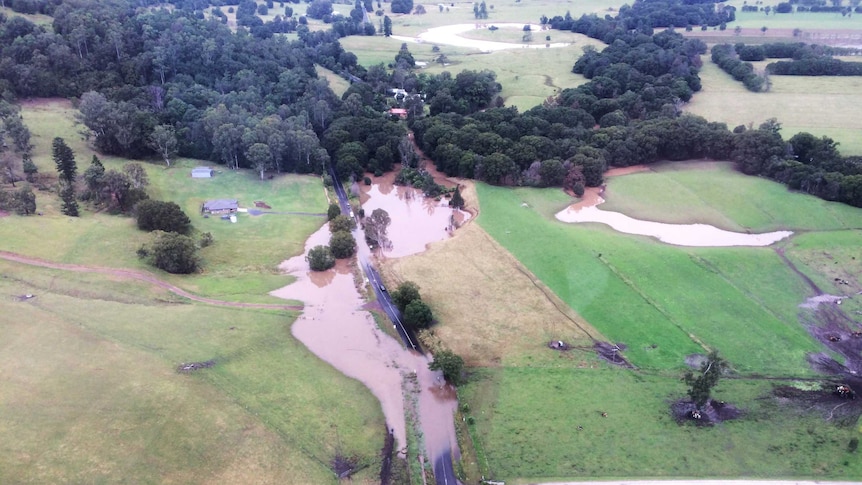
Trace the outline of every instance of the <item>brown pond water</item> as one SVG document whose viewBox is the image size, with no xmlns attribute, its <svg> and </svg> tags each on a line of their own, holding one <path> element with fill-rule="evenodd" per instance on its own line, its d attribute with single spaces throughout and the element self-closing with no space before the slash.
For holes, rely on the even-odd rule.
<svg viewBox="0 0 862 485">
<path fill-rule="evenodd" d="M 401 343 L 379 329 L 370 313 L 361 309 L 365 303 L 356 286 L 353 267 L 343 260 L 326 272 L 311 272 L 304 256 L 314 246 L 328 243 L 330 233 L 326 225 L 306 241 L 305 254 L 286 260 L 279 268 L 298 278 L 291 285 L 272 292 L 273 296 L 304 301 L 304 311 L 291 328 L 292 334 L 316 355 L 343 373 L 362 382 L 379 400 L 387 423 L 397 441 L 396 449 L 406 447 L 405 406 L 415 406 L 424 440 L 424 446 L 432 464 L 437 457 L 451 449 L 458 453 L 453 418 L 458 403 L 453 389 L 444 383 L 441 373 L 428 370 L 429 357 L 405 349 Z M 397 204 L 408 205 L 423 214 L 428 214 L 421 199 L 401 199 L 394 195 L 387 199 L 375 185 L 372 189 L 372 197 L 389 201 L 384 207 L 394 219 L 389 233 L 399 245 L 400 254 L 405 253 L 406 240 L 413 252 L 420 252 L 430 242 L 448 237 L 446 231 L 422 231 L 404 238 L 399 232 L 414 230 L 415 225 L 398 223 L 411 211 L 399 208 Z M 417 391 L 406 400 L 401 385 L 406 376 L 416 375 Z M 370 253 L 358 229 L 354 232 L 361 256 Z M 444 213 L 435 209 L 434 213 Z"/>
<path fill-rule="evenodd" d="M 580 201 L 557 213 L 555 217 L 562 222 L 575 223 L 584 223 L 593 222 L 605 224 L 619 232 L 654 237 L 664 243 L 681 246 L 707 247 L 748 246 L 767 246 L 792 235 L 792 231 L 780 231 L 758 234 L 741 233 L 723 230 L 707 224 L 670 224 L 636 219 L 618 212 L 600 210 L 598 206 L 605 201 L 602 197 L 605 187 L 592 187 L 586 189 Z M 634 166 L 621 169 L 613 169 L 605 173 L 605 176 L 618 176 L 648 170 L 645 166 Z"/>
<path fill-rule="evenodd" d="M 388 231 L 390 246 L 374 252 L 378 257 L 396 258 L 419 253 L 425 250 L 429 243 L 446 239 L 450 237 L 454 229 L 470 218 L 470 212 L 450 209 L 446 197 L 439 200 L 424 197 L 422 191 L 414 188 L 394 185 L 396 172 L 391 172 L 381 177 L 372 177 L 372 186 L 361 186 L 361 202 L 367 217 L 373 210 L 381 208 L 389 214 L 391 221 Z"/>
</svg>

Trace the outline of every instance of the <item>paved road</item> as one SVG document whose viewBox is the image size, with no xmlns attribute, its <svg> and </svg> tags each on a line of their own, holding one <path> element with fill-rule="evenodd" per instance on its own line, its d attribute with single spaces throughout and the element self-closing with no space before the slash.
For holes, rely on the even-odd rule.
<svg viewBox="0 0 862 485">
<path fill-rule="evenodd" d="M 394 304 L 378 273 L 369 259 L 361 255 L 358 258 L 363 271 L 368 278 L 375 292 L 379 303 L 384 311 L 392 322 L 397 332 L 401 338 L 405 346 L 413 350 L 421 352 L 421 348 L 414 334 L 406 329 L 402 322 L 400 312 Z M 339 205 L 344 215 L 352 215 L 352 210 L 346 192 L 339 182 L 332 166 L 330 164 L 329 171 L 333 181 L 334 189 L 338 198 Z M 357 231 L 354 235 L 358 242 L 362 236 L 361 231 Z"/>
<path fill-rule="evenodd" d="M 443 454 L 436 459 L 433 469 L 435 478 L 437 485 L 458 485 L 462 482 L 458 481 L 454 471 L 451 459 L 451 450 L 447 449 Z"/>
</svg>

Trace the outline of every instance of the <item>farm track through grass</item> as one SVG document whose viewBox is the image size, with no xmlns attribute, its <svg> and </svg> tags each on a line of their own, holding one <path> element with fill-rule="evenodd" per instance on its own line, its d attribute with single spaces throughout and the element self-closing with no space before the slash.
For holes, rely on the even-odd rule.
<svg viewBox="0 0 862 485">
<path fill-rule="evenodd" d="M 0 377 L 0 481 L 7 483 L 42 483 L 69 480 L 92 483 L 121 476 L 134 477 L 137 483 L 156 483 L 168 479 L 189 483 L 269 481 L 284 483 L 327 483 L 333 480 L 327 462 L 338 450 L 372 461 L 382 439 L 383 419 L 377 402 L 364 387 L 321 362 L 290 336 L 289 327 L 295 315 L 283 312 L 216 308 L 193 304 L 164 304 L 161 293 L 136 283 L 120 282 L 96 275 L 76 275 L 0 262 L 0 315 L 0 361 L 5 372 Z M 179 363 L 215 359 L 216 366 L 190 375 L 177 374 L 174 370 Z M 36 296 L 26 300 L 15 298 L 27 292 Z M 367 470 L 358 479 L 374 474 Z"/>
<path fill-rule="evenodd" d="M 192 179 L 189 174 L 191 168 L 208 162 L 179 159 L 168 169 L 163 164 L 142 162 L 150 180 L 148 192 L 152 198 L 177 202 L 189 216 L 196 231 L 213 233 L 215 244 L 200 251 L 204 264 L 202 273 L 191 276 L 159 275 L 172 283 L 203 296 L 250 302 L 281 302 L 266 293 L 289 283 L 291 279 L 278 273 L 277 267 L 280 262 L 303 251 L 305 239 L 325 222 L 325 218 L 311 215 L 268 214 L 257 216 L 239 214 L 238 224 L 231 224 L 216 217 L 206 218 L 200 217 L 200 205 L 209 198 L 237 198 L 242 207 L 254 208 L 254 201 L 263 201 L 279 212 L 324 213 L 328 204 L 319 177 L 282 175 L 270 180 L 261 180 L 253 171 L 220 169 L 213 179 Z M 67 263 L 145 269 L 152 270 L 136 257 L 135 251 L 151 238 L 147 233 L 137 230 L 133 218 L 84 211 L 79 219 L 62 216 L 59 211 L 59 199 L 53 191 L 37 191 L 37 208 L 45 214 L 40 217 L 0 217 L 0 249 Z M 63 137 L 75 152 L 79 171 L 84 172 L 95 154 L 77 132 L 80 128 L 74 121 L 75 111 L 67 101 L 54 99 L 25 101 L 21 114 L 33 133 L 34 159 L 41 173 L 52 174 L 55 170 L 49 150 L 54 136 Z M 99 156 L 106 168 L 119 170 L 129 160 L 106 156 Z"/>
</svg>

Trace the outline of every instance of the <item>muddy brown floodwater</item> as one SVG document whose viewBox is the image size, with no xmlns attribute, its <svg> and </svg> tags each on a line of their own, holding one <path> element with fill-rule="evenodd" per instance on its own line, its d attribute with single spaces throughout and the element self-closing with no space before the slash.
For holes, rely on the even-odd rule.
<svg viewBox="0 0 862 485">
<path fill-rule="evenodd" d="M 618 212 L 600 210 L 597 206 L 606 201 L 602 198 L 604 187 L 596 188 L 587 188 L 580 201 L 557 213 L 555 217 L 562 222 L 575 223 L 585 223 L 592 222 L 605 224 L 619 232 L 654 237 L 664 243 L 681 246 L 709 247 L 748 246 L 767 246 L 792 235 L 792 231 L 780 231 L 758 234 L 741 233 L 723 230 L 707 224 L 670 224 L 636 219 Z M 607 171 L 604 176 L 619 176 L 646 170 L 642 165 L 621 169 Z"/>
<path fill-rule="evenodd" d="M 272 292 L 273 296 L 304 301 L 304 312 L 292 326 L 291 333 L 316 355 L 346 375 L 361 381 L 379 400 L 387 423 L 398 443 L 395 448 L 402 449 L 406 446 L 407 427 L 404 410 L 410 409 L 419 419 L 425 450 L 432 463 L 442 454 L 451 451 L 458 455 L 453 418 L 457 405 L 455 390 L 443 382 L 442 373 L 428 370 L 429 357 L 408 350 L 378 327 L 369 312 L 361 309 L 365 303 L 357 288 L 354 276 L 355 268 L 345 261 L 339 261 L 335 268 L 322 272 L 311 272 L 304 257 L 313 246 L 328 244 L 330 233 L 325 225 L 306 241 L 305 253 L 285 261 L 280 268 L 298 279 L 290 285 Z M 389 234 L 393 241 L 393 251 L 387 251 L 387 256 L 410 254 L 422 251 L 428 243 L 450 237 L 444 226 L 449 222 L 449 208 L 428 207 L 417 190 L 410 197 L 398 195 L 400 187 L 381 187 L 370 186 L 366 204 L 376 200 L 377 204 L 365 205 L 366 214 L 378 207 L 385 208 L 392 218 Z M 359 229 L 354 232 L 361 256 L 370 253 Z M 405 396 L 402 384 L 415 380 L 416 384 L 406 386 L 409 390 Z M 434 223 L 434 230 L 421 226 Z"/>
<path fill-rule="evenodd" d="M 424 197 L 422 191 L 409 187 L 394 185 L 395 172 L 391 172 L 381 177 L 372 177 L 372 186 L 362 186 L 362 206 L 367 217 L 376 209 L 383 209 L 389 214 L 391 221 L 388 231 L 389 247 L 375 251 L 375 255 L 390 258 L 402 257 L 423 252 L 429 243 L 449 238 L 453 230 L 471 217 L 467 211 L 455 210 L 448 207 L 448 199 L 436 200 Z"/>
</svg>

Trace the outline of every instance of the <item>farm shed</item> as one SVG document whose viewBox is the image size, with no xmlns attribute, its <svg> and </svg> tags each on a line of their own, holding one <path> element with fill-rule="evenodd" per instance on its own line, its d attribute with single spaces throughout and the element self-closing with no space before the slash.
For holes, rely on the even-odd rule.
<svg viewBox="0 0 862 485">
<path fill-rule="evenodd" d="M 232 214 L 237 212 L 238 208 L 238 201 L 235 199 L 216 199 L 204 202 L 201 208 L 201 213 L 216 214 Z"/>
<path fill-rule="evenodd" d="M 212 168 L 204 166 L 199 166 L 192 169 L 191 174 L 192 178 L 210 178 L 214 176 L 214 171 Z"/>
</svg>

